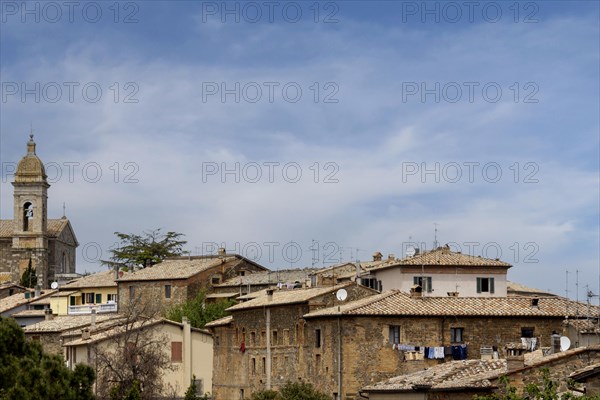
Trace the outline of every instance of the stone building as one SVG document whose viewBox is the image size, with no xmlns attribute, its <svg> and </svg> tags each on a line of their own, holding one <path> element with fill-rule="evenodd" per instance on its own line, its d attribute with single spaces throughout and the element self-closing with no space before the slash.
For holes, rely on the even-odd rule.
<svg viewBox="0 0 600 400">
<path fill-rule="evenodd" d="M 194 298 L 201 289 L 211 291 L 213 287 L 232 277 L 265 271 L 266 268 L 246 258 L 236 254 L 222 254 L 207 256 L 176 257 L 168 258 L 162 262 L 124 275 L 116 280 L 118 287 L 118 309 L 125 309 L 128 302 L 138 299 L 144 302 L 152 302 L 159 308 L 163 309 Z"/>
<path fill-rule="evenodd" d="M 303 317 L 308 312 L 373 295 L 375 290 L 351 283 L 327 287 L 271 290 L 265 293 L 253 292 L 257 297 L 229 308 L 232 315 L 207 324 L 214 334 L 213 394 L 215 399 L 228 400 L 249 398 L 253 392 L 270 387 L 279 387 L 289 380 L 294 381 L 303 380 L 315 383 L 323 380 L 332 381 L 336 373 L 330 359 L 326 359 L 326 353 L 332 344 L 331 333 L 327 331 L 316 331 L 307 325 Z"/>
<path fill-rule="evenodd" d="M 59 274 L 70 274 L 75 273 L 77 240 L 69 220 L 64 216 L 59 219 L 47 219 L 48 197 L 47 193 L 49 186 L 43 163 L 36 154 L 36 144 L 33 140 L 33 134 L 27 144 L 27 154 L 19 161 L 15 174 L 13 185 L 14 189 L 13 220 L 0 220 L 0 273 L 9 273 L 11 282 L 19 282 L 23 273 L 28 266 L 30 261 L 38 276 L 38 282 L 44 288 L 49 287 Z"/>
<path fill-rule="evenodd" d="M 409 373 L 456 359 L 478 359 L 482 357 L 505 356 L 503 349 L 507 343 L 524 342 L 533 349 L 552 347 L 552 334 L 562 331 L 564 317 L 569 310 L 575 310 L 575 302 L 556 296 L 544 298 L 518 297 L 424 297 L 415 292 L 411 295 L 394 290 L 354 300 L 348 299 L 332 304 L 334 297 L 331 288 L 328 302 L 321 299 L 281 305 L 276 302 L 278 292 L 274 292 L 272 301 L 265 295 L 229 308 L 233 316 L 211 323 L 215 338 L 214 392 L 217 400 L 249 397 L 254 391 L 266 388 L 269 381 L 274 388 L 290 380 L 307 380 L 336 399 L 352 400 L 360 398 L 358 392 L 362 387 L 405 373 Z M 346 289 L 361 292 L 368 288 L 348 282 Z M 267 306 L 270 310 L 271 331 L 269 336 L 265 324 Z M 442 353 L 426 353 L 431 348 Z M 598 314 L 598 306 L 592 310 Z M 319 288 L 306 290 L 326 290 Z"/>
</svg>

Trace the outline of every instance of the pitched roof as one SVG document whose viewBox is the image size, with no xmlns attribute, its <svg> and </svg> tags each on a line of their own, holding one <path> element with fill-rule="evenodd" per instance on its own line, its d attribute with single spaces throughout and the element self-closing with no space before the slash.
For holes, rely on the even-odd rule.
<svg viewBox="0 0 600 400">
<path fill-rule="evenodd" d="M 29 293 L 32 297 L 35 291 L 31 290 L 23 293 L 18 293 L 0 300 L 0 313 L 6 312 L 10 310 L 47 297 L 56 292 L 56 290 L 47 290 L 41 292 L 40 296 L 27 298 L 25 297 L 25 293 Z"/>
<path fill-rule="evenodd" d="M 600 333 L 600 327 L 598 319 L 568 319 L 563 322 L 564 325 L 573 327 L 580 333 L 586 334 L 587 333 Z"/>
<path fill-rule="evenodd" d="M 60 290 L 69 290 L 83 288 L 108 287 L 118 287 L 114 277 L 114 270 L 109 270 L 81 277 L 62 286 Z"/>
<path fill-rule="evenodd" d="M 574 355 L 592 350 L 597 351 L 600 346 L 590 346 L 577 348 L 541 357 L 533 353 L 526 353 L 523 368 L 508 372 L 506 359 L 492 360 L 469 360 L 453 361 L 436 365 L 427 369 L 409 374 L 394 377 L 384 381 L 364 387 L 363 390 L 369 392 L 398 392 L 418 390 L 446 390 L 495 388 L 495 380 L 503 375 L 509 375 L 527 369 L 533 368 Z"/>
<path fill-rule="evenodd" d="M 445 246 L 430 251 L 426 251 L 422 253 L 393 262 L 388 262 L 380 266 L 377 266 L 371 269 L 376 270 L 388 268 L 396 266 L 454 266 L 469 267 L 476 266 L 509 268 L 513 265 L 496 259 L 490 259 L 479 256 L 473 256 L 451 251 L 450 248 Z"/>
<path fill-rule="evenodd" d="M 47 230 L 48 236 L 54 238 L 58 237 L 65 227 L 69 224 L 69 220 L 66 218 L 62 218 L 58 219 L 47 219 Z M 0 238 L 12 238 L 13 234 L 15 230 L 15 225 L 14 220 L 0 220 Z"/>
<path fill-rule="evenodd" d="M 311 299 L 337 290 L 355 284 L 351 282 L 348 282 L 334 286 L 311 288 L 290 289 L 274 290 L 271 300 L 266 293 L 262 293 L 257 297 L 248 301 L 238 304 L 228 308 L 227 311 L 236 311 L 267 306 L 276 306 L 288 304 L 302 303 L 307 302 Z"/>
<path fill-rule="evenodd" d="M 316 268 L 303 268 L 301 269 L 277 270 L 273 271 L 270 270 L 245 274 L 244 276 L 237 276 L 227 280 L 215 287 L 227 287 L 245 285 L 264 285 L 298 281 L 302 282 L 310 278 L 310 274 L 319 270 Z"/>
<path fill-rule="evenodd" d="M 527 296 L 525 295 L 534 296 L 557 296 L 557 295 L 549 292 L 534 288 L 532 288 L 522 284 L 509 281 L 507 281 L 507 294 L 510 296 L 518 295 L 516 296 Z"/>
<path fill-rule="evenodd" d="M 586 305 L 559 296 L 539 298 L 537 306 L 532 306 L 532 297 L 429 297 L 413 298 L 408 294 L 394 289 L 381 294 L 361 299 L 341 305 L 338 313 L 338 307 L 322 309 L 306 314 L 305 318 L 335 315 L 354 315 L 399 316 L 403 315 L 434 316 L 444 315 L 465 316 L 516 316 L 539 317 L 562 317 L 573 314 L 577 306 L 583 307 Z M 600 307 L 592 306 L 591 312 L 595 315 L 600 315 Z"/>
<path fill-rule="evenodd" d="M 492 387 L 491 382 L 487 378 L 496 375 L 498 371 L 506 372 L 506 360 L 468 360 L 454 361 L 440 364 L 424 370 L 405 375 L 398 376 L 372 385 L 366 386 L 363 390 L 368 392 L 387 391 L 411 391 L 421 387 L 429 390 L 442 389 L 475 388 L 481 388 Z"/>
<path fill-rule="evenodd" d="M 184 257 L 167 259 L 160 263 L 153 266 L 141 269 L 123 276 L 116 281 L 119 282 L 155 280 L 162 280 L 185 279 L 189 278 L 211 268 L 217 267 L 225 263 L 233 261 L 238 258 L 234 256 L 217 257 L 219 256 L 209 257 L 204 256 L 202 257 Z"/>
<path fill-rule="evenodd" d="M 205 325 L 206 328 L 210 328 L 218 326 L 222 326 L 230 324 L 233 320 L 233 316 L 227 316 L 210 322 Z"/>
<path fill-rule="evenodd" d="M 50 320 L 45 320 L 25 327 L 24 329 L 25 333 L 39 333 L 62 332 L 77 328 L 80 328 L 91 325 L 91 315 L 76 315 L 56 316 Z M 109 321 L 121 318 L 118 314 L 98 314 L 96 317 L 96 324 L 100 324 Z"/>
</svg>

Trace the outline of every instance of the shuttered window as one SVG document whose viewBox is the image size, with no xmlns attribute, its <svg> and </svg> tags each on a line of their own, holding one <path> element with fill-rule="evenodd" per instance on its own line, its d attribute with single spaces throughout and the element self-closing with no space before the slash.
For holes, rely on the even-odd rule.
<svg viewBox="0 0 600 400">
<path fill-rule="evenodd" d="M 182 342 L 171 342 L 171 362 L 176 363 L 181 363 L 182 361 Z"/>
</svg>

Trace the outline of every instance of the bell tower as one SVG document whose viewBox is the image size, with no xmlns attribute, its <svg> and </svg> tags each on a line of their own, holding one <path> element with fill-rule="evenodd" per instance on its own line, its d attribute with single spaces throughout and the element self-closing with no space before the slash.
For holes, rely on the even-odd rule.
<svg viewBox="0 0 600 400">
<path fill-rule="evenodd" d="M 47 181 L 47 177 L 43 163 L 36 154 L 36 144 L 31 133 L 27 146 L 27 154 L 19 161 L 13 184 L 14 188 L 13 238 L 12 245 L 13 254 L 12 273 L 13 280 L 19 281 L 28 265 L 30 258 L 38 276 L 38 282 L 44 287 L 48 287 L 48 247 L 47 190 L 50 186 Z"/>
</svg>

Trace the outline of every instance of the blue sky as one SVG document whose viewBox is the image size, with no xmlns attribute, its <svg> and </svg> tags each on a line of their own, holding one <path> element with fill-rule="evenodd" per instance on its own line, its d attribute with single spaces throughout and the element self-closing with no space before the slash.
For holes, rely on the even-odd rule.
<svg viewBox="0 0 600 400">
<path fill-rule="evenodd" d="M 216 242 L 274 269 L 295 266 L 326 265 L 334 260 L 369 259 L 374 251 L 402 256 L 411 240 L 430 250 L 437 224 L 439 242 L 473 254 L 500 258 L 514 264 L 508 278 L 528 285 L 564 294 L 566 271 L 579 271 L 580 284 L 598 293 L 600 255 L 599 214 L 600 13 L 598 2 L 535 1 L 531 2 L 433 2 L 349 1 L 325 2 L 204 2 L 180 1 L 76 2 L 71 10 L 62 2 L 6 2 L 2 2 L 0 65 L 2 93 L 0 106 L 1 218 L 12 218 L 11 168 L 23 155 L 31 123 L 52 184 L 49 193 L 49 217 L 60 218 L 64 201 L 80 242 L 78 270 L 100 271 L 98 249 L 106 259 L 116 231 L 139 232 L 157 227 L 185 233 L 191 254 L 204 253 Z M 314 239 L 320 252 L 310 251 Z"/>
</svg>

